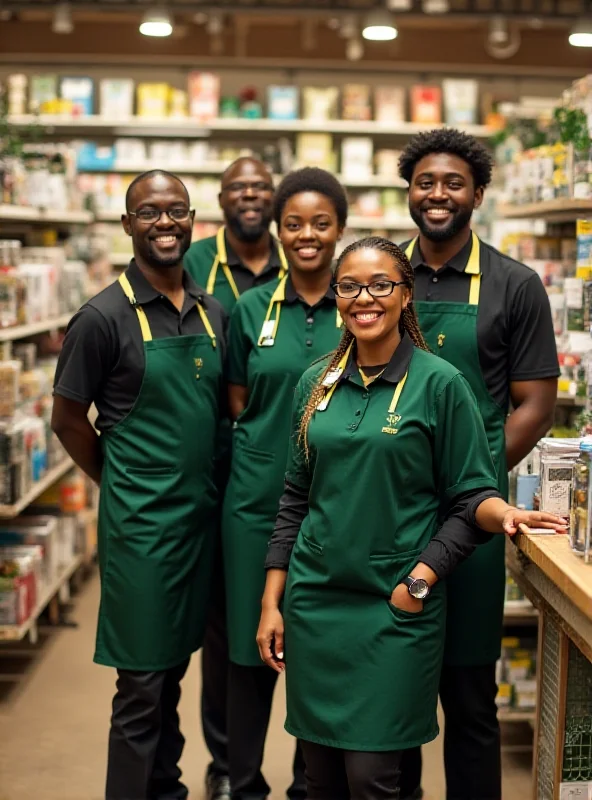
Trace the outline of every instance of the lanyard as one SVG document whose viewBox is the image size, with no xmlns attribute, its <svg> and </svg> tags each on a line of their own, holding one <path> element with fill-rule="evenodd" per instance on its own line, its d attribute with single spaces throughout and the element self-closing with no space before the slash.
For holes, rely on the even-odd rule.
<svg viewBox="0 0 592 800">
<path fill-rule="evenodd" d="M 480 268 L 480 243 L 479 239 L 473 231 L 472 233 L 472 243 L 471 250 L 465 272 L 471 275 L 469 298 L 469 305 L 479 305 L 481 277 Z M 411 259 L 414 248 L 418 240 L 418 236 L 410 242 L 405 252 L 408 259 Z"/>
<path fill-rule="evenodd" d="M 225 240 L 225 227 L 220 227 L 217 233 L 216 238 L 217 251 L 207 281 L 206 290 L 208 294 L 213 295 L 217 274 L 218 268 L 220 266 L 230 286 L 236 300 L 239 299 L 240 293 L 227 262 L 227 254 Z M 281 263 L 281 267 L 278 276 L 280 279 L 284 277 L 288 270 L 288 266 L 286 258 L 282 248 L 278 241 L 278 252 Z"/>
<path fill-rule="evenodd" d="M 270 300 L 266 315 L 258 340 L 258 347 L 270 347 L 274 346 L 279 324 L 282 305 L 285 300 L 286 286 L 288 277 L 286 274 L 280 281 L 273 294 Z M 342 317 L 336 308 L 336 326 L 338 329 L 342 327 Z"/>
<path fill-rule="evenodd" d="M 131 305 L 135 308 L 139 321 L 144 342 L 148 342 L 152 341 L 152 333 L 145 313 L 142 306 L 138 305 L 131 285 L 125 273 L 122 273 L 119 278 L 119 282 L 123 290 Z M 202 322 L 214 349 L 216 349 L 216 337 L 206 312 L 199 302 L 196 305 Z"/>
<path fill-rule="evenodd" d="M 340 360 L 337 367 L 328 372 L 321 385 L 329 390 L 318 404 L 316 410 L 321 411 L 326 410 L 338 384 L 340 378 L 343 373 L 352 350 L 353 344 L 353 340 Z M 398 383 L 395 389 L 388 411 L 389 414 L 394 414 L 408 376 L 408 372 L 406 372 L 402 379 Z"/>
</svg>

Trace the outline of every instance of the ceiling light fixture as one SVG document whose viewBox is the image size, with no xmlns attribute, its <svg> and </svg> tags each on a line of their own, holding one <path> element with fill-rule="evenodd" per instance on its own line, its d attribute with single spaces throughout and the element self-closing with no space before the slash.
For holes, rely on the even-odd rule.
<svg viewBox="0 0 592 800">
<path fill-rule="evenodd" d="M 449 0 L 423 0 L 422 5 L 422 9 L 424 13 L 434 15 L 447 13 L 450 9 Z"/>
<path fill-rule="evenodd" d="M 62 2 L 57 4 L 55 8 L 52 23 L 52 31 L 57 34 L 69 34 L 73 32 L 74 26 L 72 19 L 70 4 L 66 2 Z"/>
<path fill-rule="evenodd" d="M 363 57 L 364 53 L 364 48 L 361 40 L 356 36 L 356 37 L 349 39 L 346 46 L 346 56 L 349 61 L 359 61 Z"/>
<path fill-rule="evenodd" d="M 513 57 L 519 50 L 521 43 L 521 36 L 520 29 L 516 23 L 510 25 L 505 17 L 497 16 L 491 19 L 485 41 L 485 50 L 492 58 L 501 59 L 505 59 Z"/>
<path fill-rule="evenodd" d="M 171 17 L 164 9 L 157 9 L 146 12 L 140 25 L 139 29 L 142 34 L 146 36 L 159 37 L 166 37 L 172 34 L 173 28 Z"/>
<path fill-rule="evenodd" d="M 582 19 L 578 21 L 570 33 L 569 40 L 570 45 L 577 47 L 592 47 L 592 17 L 590 18 Z"/>
<path fill-rule="evenodd" d="M 369 14 L 365 22 L 362 33 L 363 37 L 367 40 L 374 41 L 390 41 L 396 38 L 398 34 L 397 28 L 396 28 L 392 17 L 385 9 L 384 11 L 378 10 Z"/>
</svg>

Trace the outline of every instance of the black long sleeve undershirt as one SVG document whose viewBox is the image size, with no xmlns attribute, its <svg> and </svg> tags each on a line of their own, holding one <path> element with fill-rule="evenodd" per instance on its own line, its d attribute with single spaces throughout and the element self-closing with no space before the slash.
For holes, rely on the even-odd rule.
<svg viewBox="0 0 592 800">
<path fill-rule="evenodd" d="M 480 530 L 476 525 L 475 514 L 478 507 L 485 499 L 493 497 L 502 497 L 496 490 L 489 489 L 482 491 L 471 491 L 457 497 L 439 531 L 428 544 L 418 560 L 430 567 L 440 579 L 445 578 L 463 561 L 471 555 L 477 546 L 490 540 L 493 535 Z M 286 481 L 265 564 L 266 569 L 274 568 L 288 570 L 291 554 L 303 521 L 309 512 L 308 491 Z"/>
</svg>

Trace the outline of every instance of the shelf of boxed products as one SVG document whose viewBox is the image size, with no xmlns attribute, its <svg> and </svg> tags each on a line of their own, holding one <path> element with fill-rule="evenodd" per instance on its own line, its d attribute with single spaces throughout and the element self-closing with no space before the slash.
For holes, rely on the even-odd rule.
<svg viewBox="0 0 592 800">
<path fill-rule="evenodd" d="M 547 222 L 564 222 L 575 221 L 579 217 L 588 214 L 592 215 L 592 199 L 562 198 L 544 202 L 532 203 L 521 205 L 502 205 L 499 209 L 499 214 L 507 219 L 534 218 L 540 218 Z"/>
<path fill-rule="evenodd" d="M 61 224 L 88 224 L 93 222 L 94 218 L 91 212 L 85 211 L 55 211 L 27 206 L 20 206 L 5 204 L 0 204 L 0 223 L 6 221 L 18 221 L 36 223 Z"/>
<path fill-rule="evenodd" d="M 375 230 L 393 230 L 410 231 L 414 229 L 415 225 L 410 217 L 402 216 L 372 216 L 352 215 L 348 217 L 347 225 L 348 229 Z M 208 211 L 201 211 L 197 209 L 195 215 L 196 222 L 205 222 L 222 223 L 222 218 L 220 210 Z M 121 212 L 113 211 L 98 211 L 96 215 L 97 222 L 115 222 L 121 220 Z"/>
<path fill-rule="evenodd" d="M 13 341 L 36 335 L 44 332 L 56 330 L 66 327 L 72 318 L 72 313 L 62 315 L 62 316 L 27 324 L 0 329 L 0 342 Z"/>
<path fill-rule="evenodd" d="M 115 118 L 96 115 L 78 116 L 46 115 L 12 115 L 8 121 L 15 126 L 41 125 L 51 132 L 75 131 L 79 133 L 110 133 L 114 135 L 184 137 L 206 136 L 218 132 L 251 134 L 256 133 L 280 134 L 306 132 L 319 132 L 335 134 L 358 135 L 407 136 L 445 125 L 404 122 L 389 122 L 325 119 L 288 120 L 233 118 L 202 120 L 198 118 L 152 117 L 143 116 Z M 478 138 L 486 138 L 492 135 L 493 129 L 483 125 L 458 125 L 461 129 Z"/>
<path fill-rule="evenodd" d="M 398 176 L 380 175 L 373 175 L 352 177 L 336 173 L 335 177 L 347 188 L 394 188 L 407 189 L 407 183 Z M 166 167 L 167 171 L 181 176 L 192 175 L 221 175 L 230 163 L 226 162 L 212 162 L 200 164 L 180 163 L 176 164 L 167 162 Z M 154 163 L 148 162 L 130 162 L 125 164 L 121 164 L 110 167 L 87 169 L 80 169 L 78 173 L 87 174 L 139 174 L 154 168 Z M 276 185 L 281 181 L 284 176 L 276 173 L 273 177 Z"/>
<path fill-rule="evenodd" d="M 519 600 L 515 601 L 506 601 L 504 608 L 504 622 L 508 625 L 530 624 L 535 623 L 538 619 L 538 610 L 527 600 Z"/>
<path fill-rule="evenodd" d="M 521 723 L 523 722 L 534 723 L 536 716 L 536 710 L 522 710 L 518 709 L 502 707 L 498 709 L 498 720 L 503 723 Z"/>
<path fill-rule="evenodd" d="M 83 563 L 83 555 L 76 555 L 68 566 L 64 568 L 52 583 L 45 589 L 32 612 L 26 621 L 19 625 L 0 625 L 0 642 L 16 641 L 20 641 L 35 627 L 39 617 L 55 596 Z"/>
<path fill-rule="evenodd" d="M 74 466 L 74 462 L 67 456 L 63 461 L 47 471 L 41 480 L 35 482 L 28 492 L 18 501 L 11 505 L 0 505 L 0 518 L 5 519 L 10 519 L 16 517 L 45 491 L 66 474 Z"/>
</svg>

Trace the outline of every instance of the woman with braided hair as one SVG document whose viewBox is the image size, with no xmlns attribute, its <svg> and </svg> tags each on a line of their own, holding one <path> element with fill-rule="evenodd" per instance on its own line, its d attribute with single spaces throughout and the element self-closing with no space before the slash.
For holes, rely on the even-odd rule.
<svg viewBox="0 0 592 800">
<path fill-rule="evenodd" d="M 438 732 L 436 714 L 439 677 L 444 645 L 446 595 L 444 578 L 493 533 L 515 533 L 520 522 L 561 531 L 564 521 L 551 515 L 520 511 L 507 505 L 497 490 L 497 480 L 477 404 L 463 376 L 447 362 L 428 352 L 413 307 L 413 270 L 402 250 L 383 238 L 367 238 L 347 247 L 338 261 L 333 286 L 346 330 L 336 351 L 304 373 L 296 390 L 293 411 L 293 431 L 284 493 L 267 557 L 267 578 L 257 639 L 262 659 L 277 672 L 287 671 L 287 730 L 301 741 L 309 800 L 378 800 L 398 797 L 400 751 L 433 740 Z"/>
</svg>

